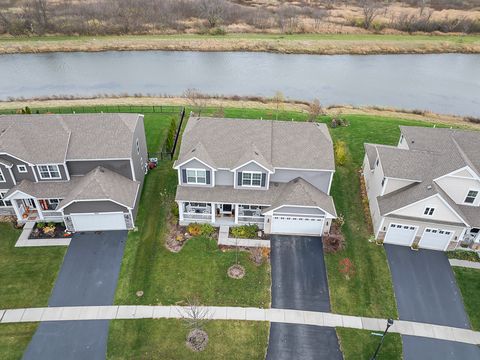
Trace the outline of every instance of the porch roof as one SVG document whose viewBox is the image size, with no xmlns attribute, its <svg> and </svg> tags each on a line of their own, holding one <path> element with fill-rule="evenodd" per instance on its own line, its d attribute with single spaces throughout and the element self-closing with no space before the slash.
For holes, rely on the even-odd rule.
<svg viewBox="0 0 480 360">
<path fill-rule="evenodd" d="M 40 199 L 59 198 L 63 198 L 75 187 L 78 182 L 77 178 L 73 177 L 70 181 L 61 181 L 43 182 L 39 182 L 35 183 L 28 180 L 23 180 L 15 186 L 8 191 L 5 197 L 8 198 L 16 192 L 19 191 L 34 198 Z"/>
</svg>

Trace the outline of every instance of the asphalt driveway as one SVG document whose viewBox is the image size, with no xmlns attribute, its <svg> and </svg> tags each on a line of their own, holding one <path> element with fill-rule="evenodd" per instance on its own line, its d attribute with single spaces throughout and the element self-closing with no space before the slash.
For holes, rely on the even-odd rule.
<svg viewBox="0 0 480 360">
<path fill-rule="evenodd" d="M 76 306 L 99 305 L 112 305 L 127 236 L 127 231 L 94 232 L 75 234 L 68 249 L 49 302 L 49 306 Z M 26 360 L 42 360 L 61 359 L 68 360 L 93 359 L 105 359 L 108 334 L 109 321 L 102 320 L 100 321 L 82 321 L 50 322 L 40 323 L 23 357 Z"/>
<path fill-rule="evenodd" d="M 469 320 L 463 305 L 463 301 L 452 270 L 445 253 L 439 251 L 425 250 L 413 251 L 408 247 L 385 244 L 385 247 L 393 281 L 398 310 L 400 319 L 412 321 L 464 328 L 470 328 Z M 402 336 L 404 356 L 404 360 L 418 359 L 420 354 L 422 359 L 452 359 L 472 360 L 480 359 L 480 349 L 473 345 L 409 336 Z"/>
<path fill-rule="evenodd" d="M 272 294 L 272 307 L 291 309 L 330 312 L 330 304 L 328 286 L 321 239 L 317 237 L 291 236 L 272 235 L 271 240 Z M 339 346 L 335 329 L 305 325 L 273 323 L 271 325 L 267 359 L 275 360 L 290 359 L 302 360 L 307 359 L 343 359 Z"/>
</svg>

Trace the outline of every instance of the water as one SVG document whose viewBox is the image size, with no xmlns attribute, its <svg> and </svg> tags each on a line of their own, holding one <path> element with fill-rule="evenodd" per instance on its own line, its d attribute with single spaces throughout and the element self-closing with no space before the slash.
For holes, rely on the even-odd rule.
<svg viewBox="0 0 480 360">
<path fill-rule="evenodd" d="M 24 54 L 0 55 L 0 100 L 22 97 L 27 98 L 58 95 L 89 96 L 103 94 L 181 95 L 187 88 L 194 88 L 209 94 L 274 96 L 276 91 L 281 91 L 287 98 L 308 100 L 318 97 L 323 105 L 340 104 L 385 106 L 408 109 L 420 109 L 449 114 L 480 116 L 480 55 L 452 54 L 428 55 L 378 55 L 366 56 L 344 55 L 327 56 L 323 55 L 293 55 L 264 53 L 131 51 L 127 52 Z"/>
</svg>

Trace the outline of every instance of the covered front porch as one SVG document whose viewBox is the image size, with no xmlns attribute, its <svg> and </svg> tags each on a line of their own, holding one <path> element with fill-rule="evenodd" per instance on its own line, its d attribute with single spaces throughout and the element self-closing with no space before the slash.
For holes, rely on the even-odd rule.
<svg viewBox="0 0 480 360">
<path fill-rule="evenodd" d="M 19 223 L 24 223 L 28 221 L 51 221 L 55 222 L 59 221 L 63 221 L 63 216 L 62 212 L 56 210 L 61 200 L 62 199 L 39 199 L 31 197 L 26 197 L 22 198 L 11 199 L 11 202 Z"/>
<path fill-rule="evenodd" d="M 226 225 L 232 225 L 255 224 L 260 228 L 263 228 L 264 224 L 264 217 L 262 214 L 262 210 L 265 206 L 245 204 L 222 203 L 206 202 L 190 202 L 178 201 L 179 211 L 179 218 L 180 224 L 185 225 L 193 222 L 204 223 L 210 223 L 217 226 Z"/>
</svg>

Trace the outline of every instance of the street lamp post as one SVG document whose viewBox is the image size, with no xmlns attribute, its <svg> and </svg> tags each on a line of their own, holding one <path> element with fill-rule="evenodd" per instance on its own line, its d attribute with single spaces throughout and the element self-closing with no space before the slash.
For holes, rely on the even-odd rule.
<svg viewBox="0 0 480 360">
<path fill-rule="evenodd" d="M 380 342 L 377 347 L 375 352 L 371 360 L 376 360 L 377 358 L 378 353 L 384 341 L 385 335 L 387 334 L 388 330 L 393 324 L 394 323 L 393 319 L 388 319 L 387 322 L 387 326 L 383 334 Z"/>
</svg>

